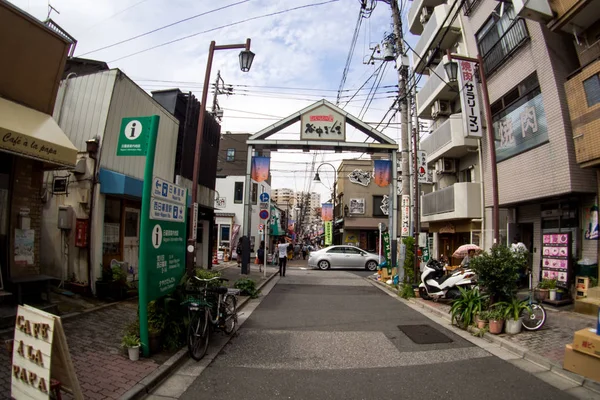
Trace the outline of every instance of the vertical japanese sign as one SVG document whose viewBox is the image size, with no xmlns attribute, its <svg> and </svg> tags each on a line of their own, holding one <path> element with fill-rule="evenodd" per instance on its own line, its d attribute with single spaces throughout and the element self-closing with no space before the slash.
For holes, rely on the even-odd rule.
<svg viewBox="0 0 600 400">
<path fill-rule="evenodd" d="M 460 92 L 460 96 L 465 137 L 482 137 L 482 125 L 480 109 L 480 103 L 478 95 L 475 77 L 475 62 L 460 60 L 458 62 L 459 67 L 458 76 L 458 80 Z"/>
<path fill-rule="evenodd" d="M 331 221 L 327 221 L 325 222 L 324 223 L 324 227 L 325 245 L 328 246 L 332 244 L 333 234 L 333 222 Z"/>
<path fill-rule="evenodd" d="M 418 183 L 429 183 L 429 176 L 427 162 L 427 155 L 425 151 L 417 151 L 417 165 Z"/>
<path fill-rule="evenodd" d="M 257 182 L 262 182 L 268 179 L 269 175 L 270 163 L 270 157 L 263 157 L 253 156 L 251 162 L 251 179 Z"/>
<path fill-rule="evenodd" d="M 391 245 L 390 240 L 389 231 L 384 231 L 386 232 L 382 232 L 382 243 L 384 260 L 386 261 L 388 269 L 390 270 L 389 272 L 391 273 Z"/>
<path fill-rule="evenodd" d="M 401 236 L 404 237 L 410 236 L 410 195 L 402 195 L 401 202 L 402 225 L 401 226 Z"/>
<path fill-rule="evenodd" d="M 374 181 L 378 186 L 383 187 L 387 187 L 391 182 L 391 160 L 374 160 L 374 171 L 373 173 L 374 177 Z"/>
<path fill-rule="evenodd" d="M 330 107 L 325 105 L 322 105 L 301 115 L 301 140 L 326 140 L 345 141 L 345 116 Z"/>
</svg>

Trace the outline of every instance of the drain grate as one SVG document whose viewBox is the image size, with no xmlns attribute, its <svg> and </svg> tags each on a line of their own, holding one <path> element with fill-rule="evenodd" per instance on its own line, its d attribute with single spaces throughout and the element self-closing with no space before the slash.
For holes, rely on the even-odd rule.
<svg viewBox="0 0 600 400">
<path fill-rule="evenodd" d="M 436 329 L 429 325 L 399 325 L 398 328 L 405 334 L 415 343 L 420 344 L 424 344 L 447 343 L 453 342 L 454 341 Z"/>
</svg>

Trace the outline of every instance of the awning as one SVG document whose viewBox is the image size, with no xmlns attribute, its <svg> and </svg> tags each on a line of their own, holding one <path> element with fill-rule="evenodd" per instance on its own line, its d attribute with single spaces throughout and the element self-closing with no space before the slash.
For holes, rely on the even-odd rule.
<svg viewBox="0 0 600 400">
<path fill-rule="evenodd" d="M 351 217 L 344 220 L 344 229 L 351 229 L 374 230 L 378 230 L 378 224 L 381 222 L 388 224 L 388 218 L 359 217 Z"/>
<path fill-rule="evenodd" d="M 35 110 L 4 99 L 0 98 L 0 150 L 39 160 L 54 166 L 67 167 L 75 167 L 77 159 L 77 149 L 51 116 Z"/>
</svg>

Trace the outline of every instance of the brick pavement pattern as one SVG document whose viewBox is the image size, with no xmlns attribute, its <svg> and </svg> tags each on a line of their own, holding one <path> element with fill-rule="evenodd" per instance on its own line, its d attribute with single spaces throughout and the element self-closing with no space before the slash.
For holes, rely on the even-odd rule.
<svg viewBox="0 0 600 400">
<path fill-rule="evenodd" d="M 96 400 L 109 399 L 116 399 L 157 368 L 160 364 L 151 359 L 144 359 L 134 362 L 129 360 L 120 345 L 124 329 L 128 324 L 137 319 L 137 302 L 129 301 L 91 312 L 75 318 L 63 320 L 64 327 L 72 360 L 83 392 L 84 398 Z M 1 398 L 10 399 L 10 360 L 7 351 L 0 351 L 0 386 Z M 63 396 L 63 399 L 69 399 L 71 396 Z"/>
<path fill-rule="evenodd" d="M 520 334 L 514 335 L 501 334 L 499 336 L 525 348 L 538 355 L 547 358 L 552 362 L 562 366 L 564 358 L 565 345 L 573 342 L 574 332 L 582 329 L 595 327 L 595 318 L 568 311 L 558 311 L 550 310 L 546 306 L 547 319 L 541 330 L 532 332 L 523 330 Z M 450 311 L 450 305 L 445 303 L 429 301 L 417 298 L 416 301 L 425 303 L 447 313 Z"/>
</svg>

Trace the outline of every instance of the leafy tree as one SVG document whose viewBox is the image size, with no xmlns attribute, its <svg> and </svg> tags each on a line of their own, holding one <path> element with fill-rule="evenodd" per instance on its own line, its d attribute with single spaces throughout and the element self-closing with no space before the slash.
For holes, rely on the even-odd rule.
<svg viewBox="0 0 600 400">
<path fill-rule="evenodd" d="M 490 296 L 491 302 L 504 301 L 509 301 L 516 295 L 518 288 L 519 271 L 524 270 L 527 264 L 527 256 L 519 252 L 514 252 L 505 246 L 495 246 L 488 252 L 484 252 L 470 261 L 469 267 L 473 269 L 478 275 L 478 280 L 480 284 Z"/>
</svg>

